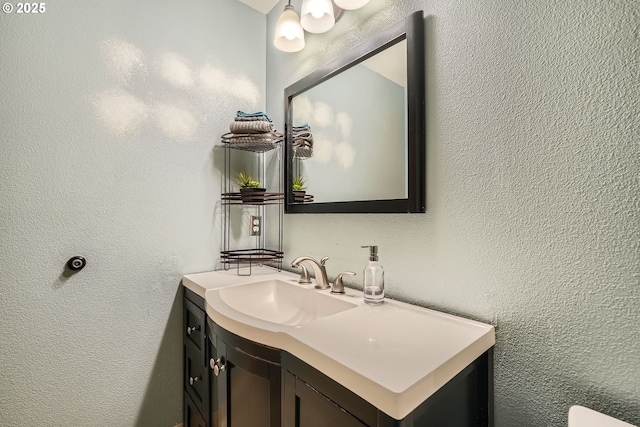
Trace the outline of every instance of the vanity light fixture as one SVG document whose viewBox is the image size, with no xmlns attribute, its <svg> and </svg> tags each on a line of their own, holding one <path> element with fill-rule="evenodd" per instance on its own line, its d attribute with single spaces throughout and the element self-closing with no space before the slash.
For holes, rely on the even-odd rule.
<svg viewBox="0 0 640 427">
<path fill-rule="evenodd" d="M 301 9 L 301 16 L 300 18 L 289 0 L 276 25 L 274 43 L 279 50 L 286 52 L 297 52 L 303 49 L 305 45 L 304 36 L 305 30 L 311 33 L 323 33 L 329 31 L 340 19 L 346 10 L 352 10 L 360 8 L 366 5 L 370 0 L 302 0 Z"/>
<path fill-rule="evenodd" d="M 304 31 L 300 23 L 300 19 L 294 8 L 289 0 L 288 5 L 285 6 L 284 10 L 279 19 L 276 26 L 274 42 L 275 46 L 280 50 L 286 52 L 297 52 L 303 49 L 305 45 L 304 36 Z"/>
<path fill-rule="evenodd" d="M 331 0 L 303 0 L 301 8 L 301 26 L 307 31 L 313 33 L 323 33 L 329 31 L 334 26 L 335 22 L 333 4 Z"/>
<path fill-rule="evenodd" d="M 353 10 L 358 9 L 366 5 L 369 1 L 370 0 L 334 0 L 335 4 L 342 9 L 349 10 Z"/>
</svg>

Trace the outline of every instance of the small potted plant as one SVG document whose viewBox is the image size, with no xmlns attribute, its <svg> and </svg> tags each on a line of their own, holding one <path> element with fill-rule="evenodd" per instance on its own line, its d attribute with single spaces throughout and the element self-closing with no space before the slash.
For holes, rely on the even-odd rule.
<svg viewBox="0 0 640 427">
<path fill-rule="evenodd" d="M 254 180 L 252 176 L 245 170 L 236 173 L 236 184 L 239 186 L 240 190 L 241 199 L 243 203 L 252 203 L 263 202 L 266 189 L 261 187 L 259 182 Z"/>
<path fill-rule="evenodd" d="M 300 203 L 304 202 L 305 194 L 305 180 L 300 176 L 296 176 L 293 180 L 292 186 L 294 197 L 294 202 L 298 202 Z"/>
</svg>

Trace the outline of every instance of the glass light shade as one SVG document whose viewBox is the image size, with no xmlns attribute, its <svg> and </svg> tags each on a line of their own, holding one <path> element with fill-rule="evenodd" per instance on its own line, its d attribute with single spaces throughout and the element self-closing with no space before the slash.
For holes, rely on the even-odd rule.
<svg viewBox="0 0 640 427">
<path fill-rule="evenodd" d="M 313 33 L 323 33 L 331 29 L 335 23 L 333 5 L 331 0 L 304 0 L 302 4 L 301 13 L 301 26 L 307 31 Z"/>
<path fill-rule="evenodd" d="M 304 31 L 300 24 L 300 19 L 292 5 L 286 5 L 279 19 L 276 26 L 274 42 L 275 46 L 280 50 L 286 52 L 296 52 L 301 50 L 305 47 L 304 35 Z"/>
<path fill-rule="evenodd" d="M 346 10 L 353 10 L 358 9 L 366 5 L 369 1 L 370 0 L 334 0 L 335 4 L 339 7 Z"/>
</svg>

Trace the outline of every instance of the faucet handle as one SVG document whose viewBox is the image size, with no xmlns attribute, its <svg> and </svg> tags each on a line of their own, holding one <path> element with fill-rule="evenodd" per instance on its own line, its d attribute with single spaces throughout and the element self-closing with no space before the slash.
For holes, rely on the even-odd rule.
<svg viewBox="0 0 640 427">
<path fill-rule="evenodd" d="M 333 285 L 332 286 L 331 293 L 338 294 L 344 294 L 345 292 L 342 278 L 344 275 L 349 276 L 356 276 L 356 272 L 347 271 L 339 274 L 334 281 Z"/>
<path fill-rule="evenodd" d="M 320 264 L 321 266 L 325 266 L 326 261 L 330 258 L 328 257 L 323 257 L 322 259 L 321 257 Z"/>
<path fill-rule="evenodd" d="M 304 265 L 300 264 L 299 267 L 301 268 L 301 272 L 298 284 L 308 284 L 312 283 L 310 279 L 308 270 L 307 269 Z"/>
</svg>

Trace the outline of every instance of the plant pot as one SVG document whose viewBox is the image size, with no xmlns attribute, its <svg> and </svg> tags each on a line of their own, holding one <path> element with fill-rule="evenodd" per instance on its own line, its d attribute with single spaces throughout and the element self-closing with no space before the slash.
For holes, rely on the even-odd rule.
<svg viewBox="0 0 640 427">
<path fill-rule="evenodd" d="M 293 190 L 294 200 L 295 203 L 303 203 L 305 198 L 306 191 L 304 190 Z"/>
<path fill-rule="evenodd" d="M 263 203 L 265 199 L 265 194 L 266 190 L 265 188 L 249 187 L 244 187 L 240 189 L 241 199 L 243 203 Z"/>
</svg>

